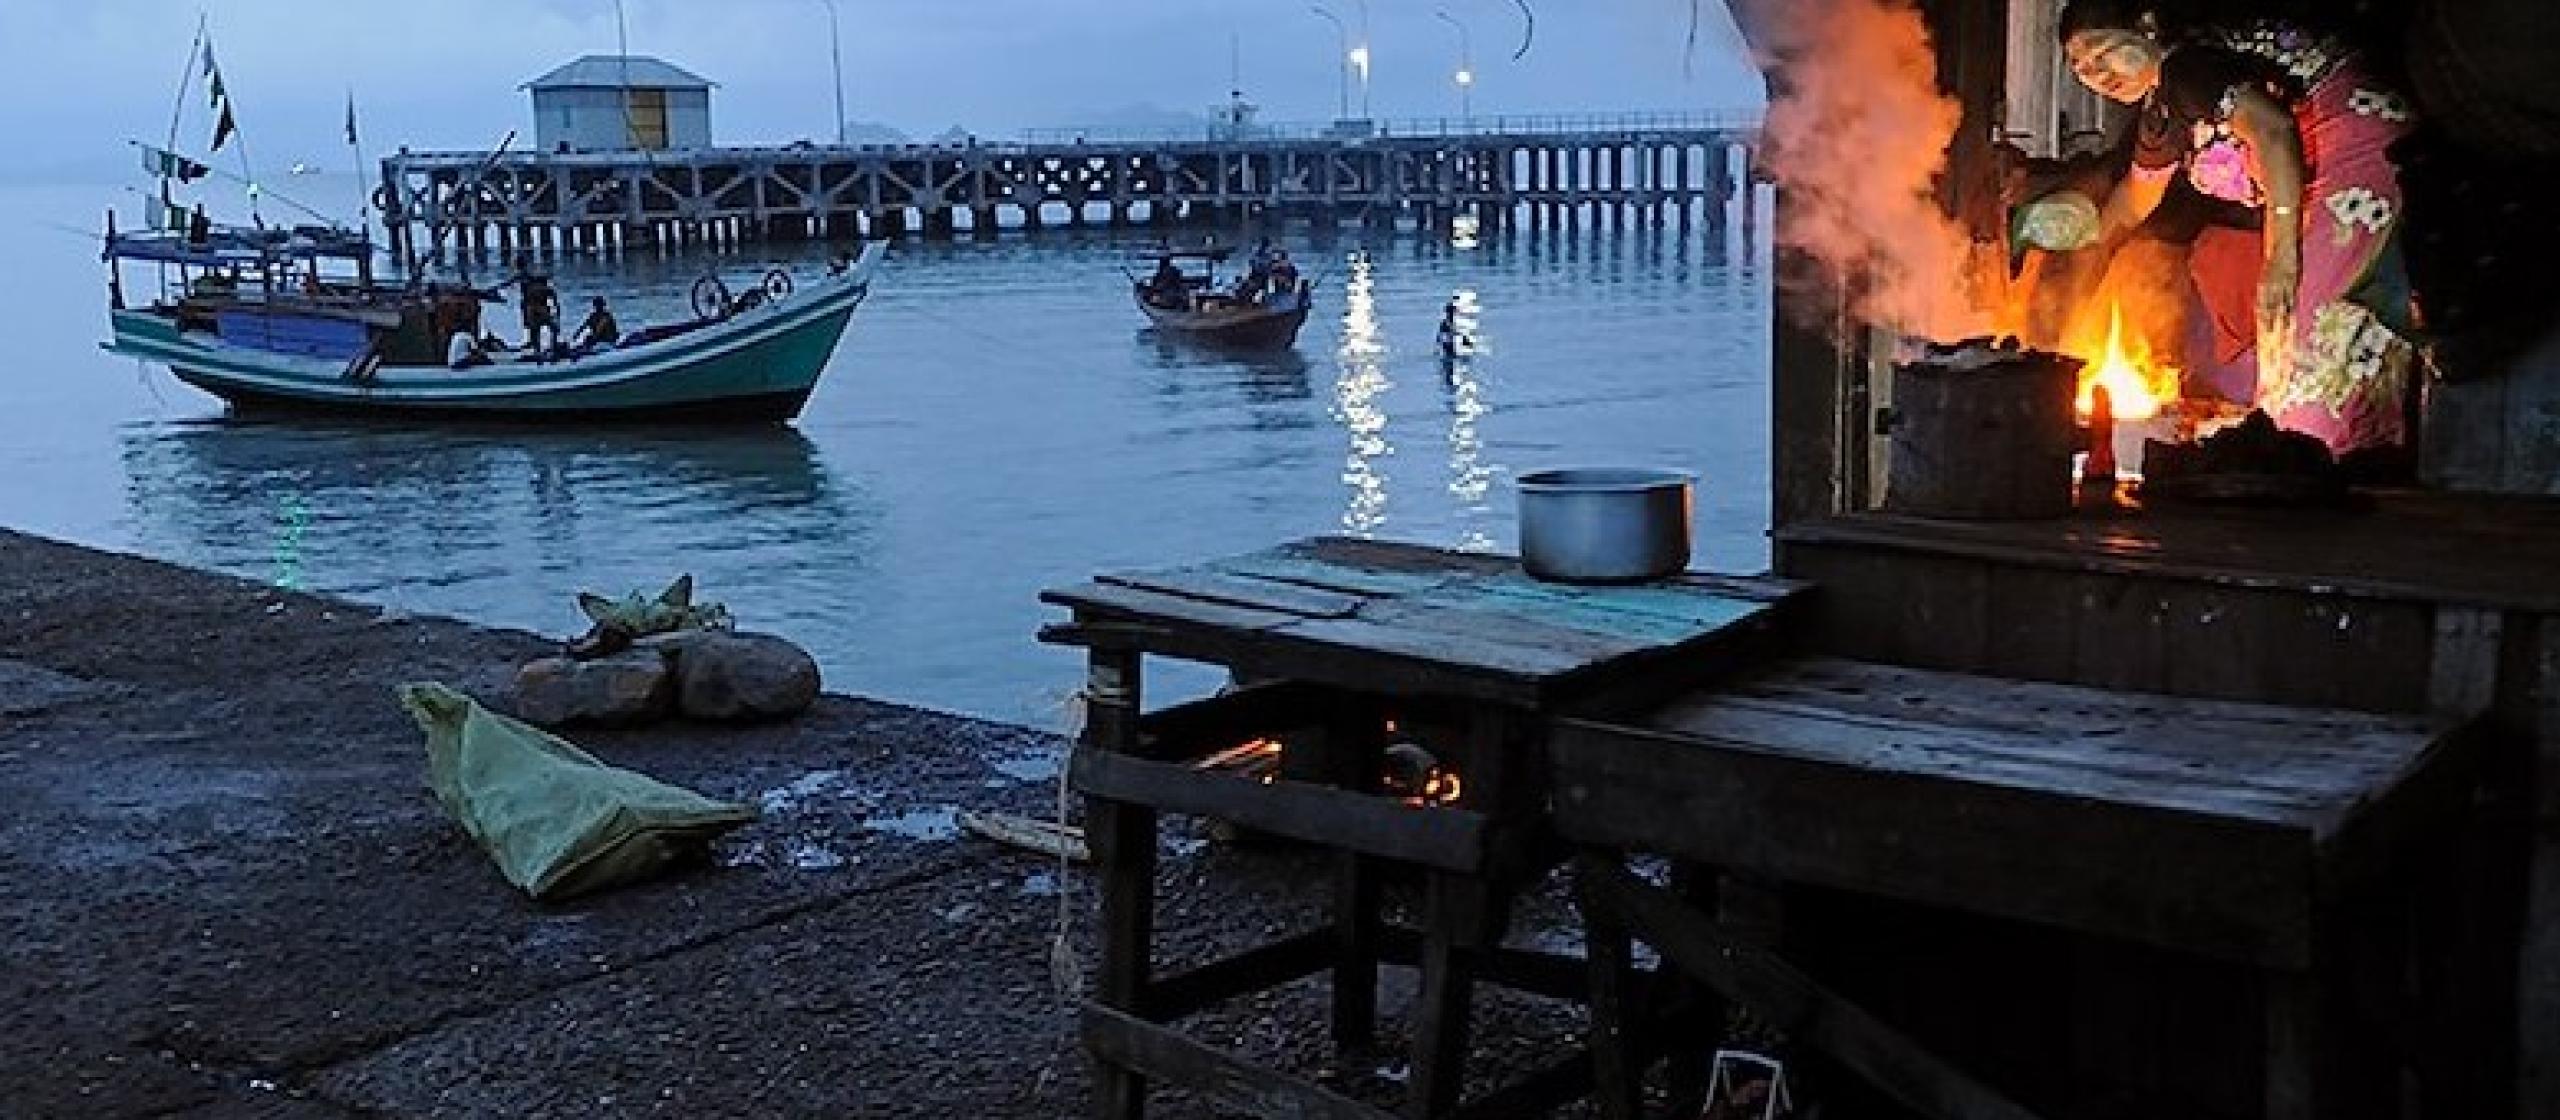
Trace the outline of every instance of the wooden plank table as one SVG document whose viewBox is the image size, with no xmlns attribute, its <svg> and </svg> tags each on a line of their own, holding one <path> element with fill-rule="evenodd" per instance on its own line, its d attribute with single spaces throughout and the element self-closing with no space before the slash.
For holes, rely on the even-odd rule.
<svg viewBox="0 0 2560 1120">
<path fill-rule="evenodd" d="M 1374 1116 L 1376 1110 L 1190 1040 L 1166 1024 L 1205 1005 L 1330 969 L 1333 1036 L 1345 1047 L 1365 1045 L 1373 1028 L 1380 961 L 1414 964 L 1423 976 L 1406 1111 L 1412 1116 L 1517 1115 L 1578 1094 L 1589 1065 L 1577 1058 L 1460 1109 L 1472 983 L 1480 978 L 1553 994 L 1577 994 L 1580 966 L 1498 947 L 1511 892 L 1543 866 L 1545 729 L 1557 714 L 1617 711 L 1669 695 L 1768 649 L 1786 606 L 1803 588 L 1785 581 L 1689 574 L 1643 585 L 1596 587 L 1543 583 L 1524 576 L 1515 559 L 1329 536 L 1182 568 L 1109 574 L 1041 596 L 1073 611 L 1073 621 L 1043 629 L 1043 640 L 1088 648 L 1087 720 L 1071 763 L 1102 880 L 1102 962 L 1082 1033 L 1099 1061 L 1096 1116 L 1139 1117 L 1148 1078 L 1188 1085 L 1235 1111 L 1271 1116 Z M 1174 976 L 1157 975 L 1152 948 L 1157 817 L 1167 811 L 1216 817 L 1337 851 L 1332 923 Z M 1464 778 L 1459 804 L 1421 809 L 1380 794 L 1389 719 L 1428 716 L 1453 728 L 1430 748 Z M 1210 663 L 1263 683 L 1235 694 L 1142 715 L 1142 659 L 1147 654 Z M 1288 762 L 1277 780 L 1259 784 L 1197 769 L 1188 762 L 1253 737 L 1286 737 Z M 1427 918 L 1419 931 L 1385 929 L 1378 916 L 1379 868 L 1386 861 L 1424 868 Z"/>
<path fill-rule="evenodd" d="M 2459 819 L 2470 789 L 2478 739 L 2456 720 L 2174 698 L 1811 658 L 1761 670 L 1628 718 L 1565 721 L 1552 737 L 1556 828 L 1585 851 L 1582 881 L 1597 961 L 1623 959 L 1615 944 L 1632 926 L 1673 960 L 1933 1117 L 2018 1117 L 2025 1111 L 1825 989 L 1762 945 L 1750 944 L 1622 869 L 1620 852 L 1657 853 L 1762 882 L 1807 884 L 2128 940 L 2255 968 L 2265 980 L 2266 1116 L 2288 1120 L 2353 1114 L 2336 1094 L 2342 947 L 2341 905 L 2400 876 L 2420 840 Z M 1630 1115 L 1628 1063 L 1603 1054 L 1604 1100 Z M 1615 980 L 1595 979 L 1595 1015 L 1608 1019 Z"/>
</svg>

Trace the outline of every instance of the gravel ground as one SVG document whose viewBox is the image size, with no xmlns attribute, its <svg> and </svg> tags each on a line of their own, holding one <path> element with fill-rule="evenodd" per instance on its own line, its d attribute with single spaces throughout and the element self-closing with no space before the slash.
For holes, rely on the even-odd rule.
<svg viewBox="0 0 2560 1120">
<path fill-rule="evenodd" d="M 1046 958 L 1062 912 L 1090 965 L 1090 883 L 1039 859 L 952 835 L 953 806 L 1046 812 L 1062 742 L 1041 732 L 831 694 L 794 721 L 742 728 L 682 724 L 571 736 L 608 761 L 766 810 L 703 865 L 586 900 L 537 906 L 508 886 L 426 793 L 421 735 L 391 697 L 395 683 L 432 678 L 493 698 L 518 662 L 554 648 L 545 637 L 439 619 L 387 617 L 378 609 L 0 531 L 0 996 L 0 1111 L 12 1116 L 540 1116 L 725 1115 L 1054 1117 L 1082 1112 L 1089 1078 Z M 1170 841 L 1159 894 L 1168 966 L 1312 923 L 1326 894 L 1319 863 L 1302 854 L 1191 837 Z M 1410 974 L 1390 968 L 1381 1002 L 1387 1056 L 1344 1059 L 1324 1040 L 1322 984 L 1304 982 L 1196 1017 L 1191 1030 L 1388 1106 L 1397 1102 Z M 1580 1013 L 1530 996 L 1480 999 L 1478 1076 L 1522 1067 L 1571 1042 Z M 1516 939 L 1553 939 L 1569 924 L 1551 890 L 1526 902 Z M 1196 1103 L 1165 1093 L 1155 1116 L 1203 1115 Z"/>
</svg>

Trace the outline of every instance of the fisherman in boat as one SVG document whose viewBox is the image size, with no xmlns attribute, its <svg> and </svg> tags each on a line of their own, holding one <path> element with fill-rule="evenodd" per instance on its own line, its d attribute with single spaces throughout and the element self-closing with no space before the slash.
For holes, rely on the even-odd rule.
<svg viewBox="0 0 2560 1120">
<path fill-rule="evenodd" d="M 546 335 L 555 347 L 558 343 L 559 304 L 557 294 L 548 277 L 535 268 L 530 253 L 520 253 L 517 259 L 517 274 L 498 287 L 516 286 L 519 290 L 519 308 L 526 339 L 523 349 L 529 354 L 539 355 L 545 352 L 543 341 Z"/>
<path fill-rule="evenodd" d="M 1295 292 L 1298 286 L 1298 270 L 1285 250 L 1277 250 L 1268 266 L 1269 283 L 1273 295 L 1286 296 Z"/>
<path fill-rule="evenodd" d="M 493 360 L 481 340 L 467 328 L 454 330 L 448 342 L 447 366 L 455 371 L 493 364 Z"/>
<path fill-rule="evenodd" d="M 567 356 L 575 358 L 610 348 L 620 341 L 621 332 L 604 296 L 594 296 L 591 301 L 590 312 L 572 335 Z"/>
<path fill-rule="evenodd" d="M 1157 306 L 1169 309 L 1179 309 L 1186 305 L 1187 282 L 1183 274 L 1171 257 L 1161 257 L 1146 287 L 1148 300 Z"/>
</svg>

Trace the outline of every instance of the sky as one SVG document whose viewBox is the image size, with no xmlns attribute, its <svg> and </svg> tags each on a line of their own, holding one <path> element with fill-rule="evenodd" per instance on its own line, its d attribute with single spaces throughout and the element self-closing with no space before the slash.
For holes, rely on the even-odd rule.
<svg viewBox="0 0 2560 1120">
<path fill-rule="evenodd" d="M 0 0 L 0 130 L 15 150 L 0 177 L 70 180 L 117 174 L 134 162 L 124 140 L 164 141 L 199 12 L 206 18 L 245 143 L 261 179 L 296 161 L 351 171 L 358 161 L 343 143 L 342 118 L 352 92 L 368 160 L 397 147 L 482 150 L 531 120 L 523 83 L 578 55 L 616 50 L 614 0 L 204 0 Z M 1338 109 L 1339 35 L 1302 0 L 837 0 L 848 118 L 927 137 L 955 126 L 992 138 L 1030 128 L 1110 125 L 1170 111 L 1201 113 L 1226 99 L 1234 54 L 1245 95 L 1269 122 L 1328 120 Z M 1696 46 L 1687 50 L 1691 0 L 1529 0 L 1537 19 L 1527 55 L 1514 59 L 1525 26 L 1516 0 L 1366 0 L 1374 117 L 1456 116 L 1461 33 L 1437 12 L 1465 27 L 1477 77 L 1471 98 L 1476 115 L 1758 108 L 1762 93 L 1720 0 L 1701 0 Z M 622 0 L 630 52 L 661 57 L 713 80 L 713 139 L 723 144 L 833 138 L 827 0 Z M 176 148 L 201 156 L 212 128 L 198 79 L 183 107 Z M 1325 0 L 1358 36 L 1360 0 Z M 235 170 L 237 154 L 226 147 L 217 166 Z"/>
</svg>

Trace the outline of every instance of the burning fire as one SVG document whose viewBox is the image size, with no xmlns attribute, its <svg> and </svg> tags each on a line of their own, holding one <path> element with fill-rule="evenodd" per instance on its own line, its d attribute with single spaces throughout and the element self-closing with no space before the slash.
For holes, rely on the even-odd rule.
<svg viewBox="0 0 2560 1120">
<path fill-rule="evenodd" d="M 2179 393 L 2179 370 L 2155 359 L 2137 337 L 2128 346 L 2123 327 L 2123 308 L 2120 301 L 2110 304 L 2103 343 L 2092 347 L 2084 336 L 2063 347 L 2068 352 L 2085 355 L 2096 352 L 2081 372 L 2075 407 L 2079 415 L 2087 416 L 2093 411 L 2093 389 L 2102 383 L 2109 390 L 2114 418 L 2121 420 L 2139 420 L 2154 417 Z"/>
<path fill-rule="evenodd" d="M 1463 797 L 1463 782 L 1455 772 L 1435 765 L 1427 773 L 1419 789 L 1403 799 L 1407 805 L 1418 807 L 1442 806 L 1456 804 Z"/>
<path fill-rule="evenodd" d="M 1459 802 L 1463 795 L 1463 782 L 1459 775 L 1418 744 L 1403 741 L 1388 747 L 1385 770 L 1381 777 L 1383 792 L 1412 807 L 1446 806 Z M 1286 745 L 1273 738 L 1254 738 L 1195 760 L 1190 764 L 1194 769 L 1228 773 L 1266 784 L 1277 781 Z"/>
</svg>

